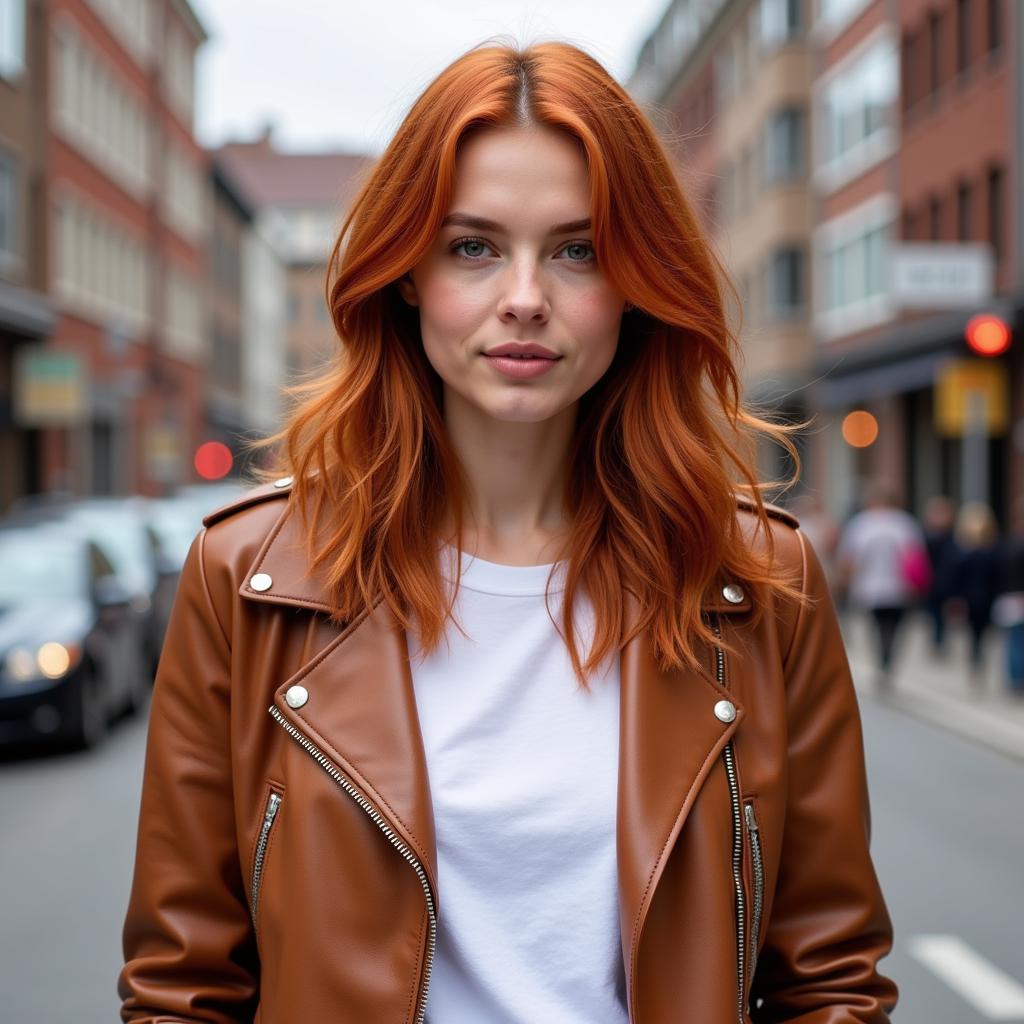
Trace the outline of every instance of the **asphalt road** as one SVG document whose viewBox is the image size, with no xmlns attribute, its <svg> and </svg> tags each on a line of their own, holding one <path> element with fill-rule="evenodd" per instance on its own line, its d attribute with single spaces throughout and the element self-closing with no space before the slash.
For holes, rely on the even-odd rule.
<svg viewBox="0 0 1024 1024">
<path fill-rule="evenodd" d="M 982 1024 L 989 1021 L 1024 1021 L 1024 762 L 999 755 L 862 697 L 872 801 L 873 853 L 896 929 L 896 949 L 880 966 L 901 985 L 901 999 L 893 1019 L 908 1024 Z M 131 877 L 145 737 L 143 723 L 126 719 L 114 727 L 106 744 L 94 753 L 0 759 L 0 879 L 0 984 L 3 1024 L 107 1024 L 119 1020 L 116 978 L 121 965 L 120 930 Z"/>
</svg>

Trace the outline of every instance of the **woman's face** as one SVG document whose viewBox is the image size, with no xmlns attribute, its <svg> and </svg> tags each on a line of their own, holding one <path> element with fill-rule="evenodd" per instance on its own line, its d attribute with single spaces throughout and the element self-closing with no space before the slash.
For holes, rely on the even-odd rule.
<svg viewBox="0 0 1024 1024">
<path fill-rule="evenodd" d="M 484 129 L 465 141 L 458 157 L 453 200 L 443 225 L 427 254 L 400 283 L 402 297 L 419 308 L 422 340 L 427 358 L 445 384 L 445 403 L 462 400 L 496 421 L 543 422 L 572 405 L 605 374 L 616 352 L 624 299 L 597 268 L 589 219 L 589 178 L 584 158 L 571 138 L 547 128 Z M 555 359 L 501 360 L 485 354 L 509 342 L 540 344 Z"/>
</svg>

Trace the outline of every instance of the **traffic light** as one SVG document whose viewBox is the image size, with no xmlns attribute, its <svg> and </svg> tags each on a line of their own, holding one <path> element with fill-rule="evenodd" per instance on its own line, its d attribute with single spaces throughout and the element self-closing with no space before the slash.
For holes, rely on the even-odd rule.
<svg viewBox="0 0 1024 1024">
<path fill-rule="evenodd" d="M 965 329 L 965 339 L 972 351 L 981 356 L 990 357 L 1001 355 L 1009 349 L 1011 342 L 1011 331 L 1005 320 L 995 314 L 979 314 L 969 320 Z"/>
</svg>

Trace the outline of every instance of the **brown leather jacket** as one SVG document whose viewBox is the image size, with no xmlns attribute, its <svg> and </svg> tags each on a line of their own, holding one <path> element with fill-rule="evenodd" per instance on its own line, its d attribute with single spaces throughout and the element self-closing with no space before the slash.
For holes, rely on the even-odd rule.
<svg viewBox="0 0 1024 1024">
<path fill-rule="evenodd" d="M 291 479 L 259 487 L 206 517 L 184 565 L 152 700 L 134 879 L 123 932 L 125 963 L 118 982 L 122 1021 L 290 1024 L 422 1022 L 444 890 L 439 889 L 431 803 L 403 632 L 382 603 L 343 628 L 328 625 L 325 591 L 303 561 L 298 518 L 284 501 Z M 724 580 L 706 604 L 739 654 L 706 651 L 705 670 L 659 672 L 642 633 L 621 654 L 621 733 L 617 822 L 621 937 L 632 1024 L 735 1024 L 742 1021 L 823 1024 L 885 1022 L 897 999 L 896 985 L 876 969 L 893 942 L 891 924 L 869 853 L 869 811 L 859 713 L 837 622 L 819 563 L 790 515 L 774 509 L 772 524 L 781 561 L 796 565 L 815 607 L 776 606 L 753 627 L 744 589 Z M 517 927 L 515 893 L 508 892 L 508 927 Z"/>
</svg>

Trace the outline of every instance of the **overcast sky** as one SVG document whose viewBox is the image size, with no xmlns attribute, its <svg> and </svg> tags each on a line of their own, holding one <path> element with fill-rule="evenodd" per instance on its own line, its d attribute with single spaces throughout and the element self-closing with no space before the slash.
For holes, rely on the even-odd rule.
<svg viewBox="0 0 1024 1024">
<path fill-rule="evenodd" d="M 550 38 L 566 39 L 585 48 L 622 82 L 631 74 L 639 46 L 668 4 L 668 0 L 321 0 L 294 0 L 286 5 L 277 0 L 191 0 L 211 39 L 201 48 L 197 74 L 197 133 L 204 146 L 256 136 L 265 122 L 274 122 L 274 141 L 282 150 L 320 151 L 328 148 L 379 154 L 417 94 L 458 54 L 492 35 L 507 34 L 521 43 Z"/>
</svg>

